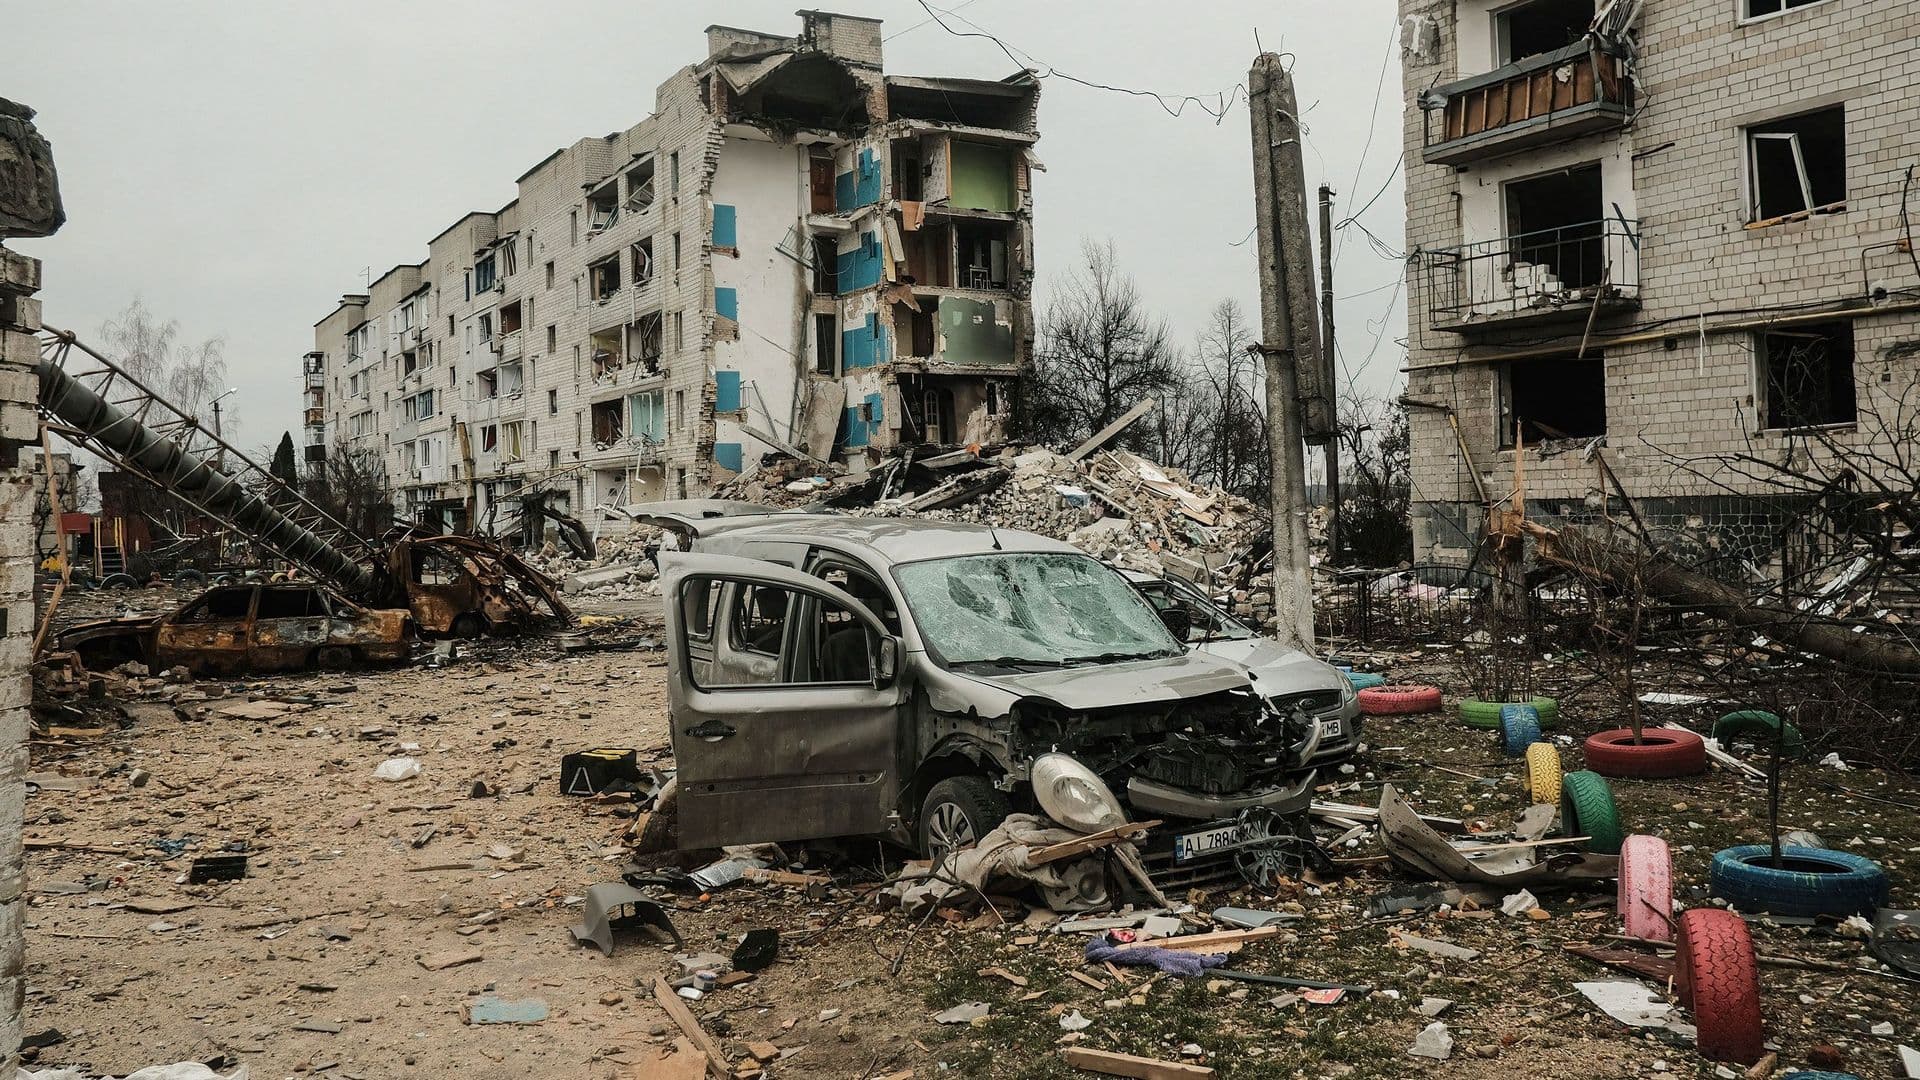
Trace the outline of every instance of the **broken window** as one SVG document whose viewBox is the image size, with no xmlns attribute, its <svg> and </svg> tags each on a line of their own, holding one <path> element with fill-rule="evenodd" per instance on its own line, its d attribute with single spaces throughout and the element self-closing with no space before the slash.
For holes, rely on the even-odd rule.
<svg viewBox="0 0 1920 1080">
<path fill-rule="evenodd" d="M 401 367 L 403 375 L 411 375 L 418 369 L 418 353 L 410 350 L 401 354 Z"/>
<path fill-rule="evenodd" d="M 1748 131 L 1751 215 L 1753 221 L 1764 221 L 1807 211 L 1844 209 L 1846 197 L 1846 147 L 1843 105 L 1749 127 Z"/>
<path fill-rule="evenodd" d="M 415 583 L 426 585 L 457 585 L 462 579 L 461 565 L 450 556 L 442 552 L 415 546 L 411 553 L 411 576 Z"/>
<path fill-rule="evenodd" d="M 621 289 L 621 269 L 620 260 L 617 254 L 589 266 L 590 287 L 593 298 L 598 302 L 605 303 Z"/>
<path fill-rule="evenodd" d="M 629 359 L 640 364 L 646 374 L 654 374 L 659 371 L 663 350 L 663 316 L 658 311 L 644 316 L 637 322 L 628 326 L 626 332 Z"/>
<path fill-rule="evenodd" d="M 646 237 L 630 247 L 631 279 L 636 286 L 644 286 L 650 283 L 654 275 L 653 243 L 651 237 Z"/>
<path fill-rule="evenodd" d="M 593 366 L 593 375 L 596 380 L 602 379 L 621 369 L 625 365 L 621 344 L 622 329 L 617 327 L 593 333 L 590 338 Z"/>
<path fill-rule="evenodd" d="M 831 314 L 815 314 L 814 321 L 815 370 L 818 374 L 832 376 L 837 375 L 838 318 Z"/>
<path fill-rule="evenodd" d="M 1583 360 L 1568 356 L 1512 362 L 1499 368 L 1499 445 L 1503 448 L 1514 448 L 1516 425 L 1528 446 L 1552 439 L 1591 438 L 1607 434 L 1604 362 L 1599 354 L 1590 352 Z"/>
<path fill-rule="evenodd" d="M 502 459 L 510 462 L 522 460 L 524 456 L 523 437 L 524 421 L 511 421 L 502 425 L 501 438 Z"/>
<path fill-rule="evenodd" d="M 1086 555 L 1062 553 L 998 553 L 925 560 L 896 567 L 894 575 L 929 652 L 945 667 L 966 665 L 971 670 L 991 670 L 1021 660 L 1057 666 L 1071 659 L 1118 655 L 1141 659 L 1179 655 L 1182 651 L 1151 607 L 1119 574 Z"/>
<path fill-rule="evenodd" d="M 832 214 L 834 210 L 834 192 L 835 176 L 831 151 L 825 147 L 815 146 L 809 152 L 809 177 L 810 209 L 813 214 Z"/>
<path fill-rule="evenodd" d="M 479 398 L 483 400 L 495 398 L 499 395 L 499 382 L 497 369 L 490 368 L 477 373 L 476 379 Z"/>
<path fill-rule="evenodd" d="M 329 612 L 318 591 L 312 588 L 283 587 L 279 588 L 265 588 L 261 590 L 256 613 L 256 619 L 301 618 L 327 616 Z"/>
<path fill-rule="evenodd" d="M 892 181 L 896 200 L 904 201 L 921 201 L 923 197 L 923 169 L 920 138 L 916 135 L 892 140 Z"/>
<path fill-rule="evenodd" d="M 493 289 L 496 283 L 496 264 L 495 257 L 491 252 L 476 261 L 473 270 L 473 288 L 476 293 L 482 293 Z"/>
<path fill-rule="evenodd" d="M 820 295 L 831 296 L 837 293 L 836 283 L 838 254 L 837 242 L 832 235 L 814 236 L 812 243 L 812 291 Z"/>
<path fill-rule="evenodd" d="M 182 623 L 203 623 L 224 620 L 245 618 L 252 606 L 254 590 L 251 586 L 211 590 L 175 617 L 174 621 Z"/>
<path fill-rule="evenodd" d="M 654 178 L 655 166 L 653 157 L 649 154 L 628 169 L 625 176 L 626 192 L 625 209 L 631 213 L 643 213 L 651 207 L 655 200 L 655 189 Z"/>
<path fill-rule="evenodd" d="M 1597 287 L 1608 274 L 1604 234 L 1605 216 L 1600 165 L 1596 162 L 1504 184 L 1511 275 L 1514 291 L 1529 294 Z"/>
<path fill-rule="evenodd" d="M 1006 289 L 1008 285 L 1008 240 L 1010 226 L 1003 222 L 963 222 L 954 225 L 956 261 L 962 287 L 976 289 Z"/>
<path fill-rule="evenodd" d="M 588 199 L 588 236 L 590 237 L 610 227 L 617 222 L 620 212 L 620 203 L 615 186 L 609 184 L 591 194 Z"/>
<path fill-rule="evenodd" d="M 1743 19 L 1757 19 L 1824 2 L 1824 0 L 1743 0 Z"/>
<path fill-rule="evenodd" d="M 1842 320 L 1765 331 L 1756 335 L 1756 350 L 1764 381 L 1763 416 L 1767 429 L 1785 429 L 1853 423 L 1857 416 L 1854 374 L 1854 342 L 1852 321 Z"/>
<path fill-rule="evenodd" d="M 478 337 L 480 341 L 484 343 L 490 341 L 493 335 L 493 317 L 491 312 L 479 315 L 477 319 Z"/>
<path fill-rule="evenodd" d="M 663 391 L 653 390 L 630 395 L 627 399 L 627 408 L 629 416 L 628 428 L 630 437 L 656 444 L 663 443 L 667 433 Z"/>
<path fill-rule="evenodd" d="M 522 326 L 522 309 L 519 300 L 503 306 L 499 312 L 499 320 L 500 330 L 503 335 L 519 331 Z"/>
<path fill-rule="evenodd" d="M 499 255 L 502 266 L 502 275 L 508 277 L 513 276 L 517 271 L 517 250 L 510 240 L 499 247 Z"/>
<path fill-rule="evenodd" d="M 608 449 L 624 438 L 622 400 L 615 400 L 594 404 L 591 409 L 592 419 L 592 438 L 596 449 Z"/>
<path fill-rule="evenodd" d="M 1497 48 L 1496 65 L 1503 65 L 1531 56 L 1561 49 L 1584 38 L 1595 16 L 1594 0 L 1532 0 L 1526 3 L 1504 9 L 1494 15 Z"/>
<path fill-rule="evenodd" d="M 498 430 L 497 425 L 488 424 L 481 427 L 480 432 L 481 451 L 486 452 L 495 452 L 498 447 Z"/>
</svg>

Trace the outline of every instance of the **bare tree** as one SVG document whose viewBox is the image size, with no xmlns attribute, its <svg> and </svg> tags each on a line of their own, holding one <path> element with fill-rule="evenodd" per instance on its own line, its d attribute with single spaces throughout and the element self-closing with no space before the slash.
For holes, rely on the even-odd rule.
<svg viewBox="0 0 1920 1080">
<path fill-rule="evenodd" d="M 1024 392 L 1027 431 L 1054 441 L 1078 441 L 1101 429 L 1144 398 L 1166 395 L 1181 383 L 1181 357 L 1166 321 L 1148 312 L 1135 281 L 1120 270 L 1113 244 L 1085 241 L 1082 247 L 1083 264 L 1064 277 L 1041 323 L 1041 341 L 1032 376 Z M 1115 440 L 1121 445 L 1144 449 L 1154 440 L 1152 428 L 1138 425 Z"/>
<path fill-rule="evenodd" d="M 377 451 L 356 447 L 342 437 L 329 448 L 323 467 L 310 472 L 305 495 L 334 518 L 364 537 L 377 537 L 391 524 L 393 507 L 386 473 Z"/>
<path fill-rule="evenodd" d="M 205 422 L 210 418 L 209 404 L 226 384 L 225 338 L 217 335 L 195 342 L 183 341 L 177 320 L 159 318 L 137 296 L 121 314 L 100 327 L 104 350 L 134 377 L 181 410 Z M 231 441 L 236 423 L 225 421 L 223 435 Z"/>
<path fill-rule="evenodd" d="M 1410 519 L 1411 487 L 1410 460 L 1410 429 L 1406 407 L 1396 401 L 1365 398 L 1350 390 L 1342 406 L 1338 433 L 1343 465 L 1343 499 L 1341 528 L 1344 548 L 1356 561 L 1377 566 L 1395 565 L 1412 558 Z"/>
<path fill-rule="evenodd" d="M 1212 407 L 1207 422 L 1205 455 L 1198 474 L 1221 487 L 1261 503 L 1269 498 L 1272 459 L 1268 439 L 1263 360 L 1247 349 L 1254 339 L 1253 327 L 1239 303 L 1231 298 L 1220 301 L 1210 312 L 1209 324 L 1196 341 L 1193 377 L 1201 383 Z"/>
</svg>

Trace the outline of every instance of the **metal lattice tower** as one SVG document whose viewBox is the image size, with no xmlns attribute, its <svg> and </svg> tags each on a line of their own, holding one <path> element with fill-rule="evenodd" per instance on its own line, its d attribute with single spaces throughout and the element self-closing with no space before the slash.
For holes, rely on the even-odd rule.
<svg viewBox="0 0 1920 1080">
<path fill-rule="evenodd" d="M 350 594 L 363 596 L 374 588 L 375 544 L 347 527 L 236 448 L 201 426 L 198 419 L 160 396 L 114 362 L 77 340 L 72 333 L 47 327 L 37 368 L 40 408 L 51 432 L 150 482 L 200 512 L 256 542 L 279 557 Z"/>
</svg>

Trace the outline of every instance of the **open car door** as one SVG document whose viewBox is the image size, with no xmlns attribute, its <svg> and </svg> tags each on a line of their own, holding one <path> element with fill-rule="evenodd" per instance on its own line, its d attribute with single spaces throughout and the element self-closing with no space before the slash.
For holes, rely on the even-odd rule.
<svg viewBox="0 0 1920 1080">
<path fill-rule="evenodd" d="M 890 826 L 899 784 L 899 740 L 904 694 L 899 675 L 900 644 L 871 610 L 843 590 L 797 569 L 740 557 L 663 553 L 671 736 L 677 768 L 679 843 L 686 848 L 883 833 Z"/>
</svg>

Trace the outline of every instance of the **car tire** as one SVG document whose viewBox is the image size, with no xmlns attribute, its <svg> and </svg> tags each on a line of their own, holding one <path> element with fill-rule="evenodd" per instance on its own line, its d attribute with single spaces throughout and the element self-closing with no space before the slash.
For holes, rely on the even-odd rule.
<svg viewBox="0 0 1920 1080">
<path fill-rule="evenodd" d="M 1563 836 L 1587 836 L 1586 849 L 1593 853 L 1616 855 L 1620 852 L 1624 837 L 1616 805 L 1610 788 L 1604 778 L 1590 771 L 1577 771 L 1564 775 L 1562 787 L 1560 825 Z"/>
<path fill-rule="evenodd" d="M 1788 866 L 1771 867 L 1771 845 L 1743 845 L 1715 852 L 1710 871 L 1710 893 L 1740 910 L 1786 916 L 1804 916 L 1869 914 L 1887 901 L 1889 884 L 1885 871 L 1874 861 L 1848 853 L 1825 849 L 1783 846 L 1782 857 Z"/>
<path fill-rule="evenodd" d="M 1011 811 L 1007 798 L 984 778 L 976 776 L 959 776 L 940 781 L 930 789 L 921 809 L 918 831 L 921 853 L 938 861 L 944 854 L 976 843 L 1004 821 Z"/>
<path fill-rule="evenodd" d="M 125 573 L 115 573 L 105 576 L 98 584 L 98 588 L 118 588 L 127 589 L 139 587 L 139 582 L 132 575 Z"/>
<path fill-rule="evenodd" d="M 355 654 L 351 648 L 343 646 L 324 646 L 314 651 L 313 666 L 318 669 L 328 671 L 339 671 L 353 668 L 355 661 Z"/>
<path fill-rule="evenodd" d="M 1531 803 L 1554 805 L 1559 804 L 1562 785 L 1563 770 L 1558 748 L 1551 743 L 1540 741 L 1527 746 L 1525 753 L 1528 792 Z"/>
<path fill-rule="evenodd" d="M 478 613 L 468 612 L 455 617 L 450 624 L 449 632 L 452 637 L 470 640 L 479 638 L 485 634 L 486 626 L 484 619 Z"/>
<path fill-rule="evenodd" d="M 1706 771 L 1707 761 L 1704 740 L 1694 732 L 1681 728 L 1643 728 L 1640 742 L 1636 744 L 1631 728 L 1612 729 L 1598 732 L 1584 741 L 1584 752 L 1587 768 L 1607 777 L 1656 779 L 1696 775 Z"/>
<path fill-rule="evenodd" d="M 1500 727 L 1503 751 L 1507 757 L 1519 758 L 1525 755 L 1527 747 L 1541 740 L 1541 727 L 1537 711 L 1530 705 L 1509 704 L 1501 709 Z"/>
<path fill-rule="evenodd" d="M 1752 736 L 1758 748 L 1764 751 L 1770 750 L 1779 740 L 1784 754 L 1795 757 L 1805 750 L 1804 739 L 1798 729 L 1775 714 L 1764 710 L 1740 710 L 1721 716 L 1712 729 L 1712 737 L 1724 747 L 1733 740 L 1745 736 Z"/>
<path fill-rule="evenodd" d="M 1513 702 L 1488 701 L 1475 698 L 1462 699 L 1458 707 L 1461 718 L 1468 726 L 1497 730 L 1500 726 L 1501 710 Z M 1527 701 L 1517 703 L 1531 706 L 1535 711 L 1541 729 L 1551 729 L 1557 725 L 1557 700 L 1550 697 L 1535 697 Z"/>
<path fill-rule="evenodd" d="M 1715 908 L 1696 908 L 1683 913 L 1677 923 L 1675 988 L 1680 998 L 1692 1011 L 1699 1053 L 1708 1060 L 1753 1065 L 1764 1053 L 1756 958 L 1751 936 L 1743 919 L 1735 913 Z"/>
<path fill-rule="evenodd" d="M 1345 673 L 1351 687 L 1358 691 L 1382 687 L 1388 684 L 1385 676 L 1374 673 L 1347 671 Z"/>
<path fill-rule="evenodd" d="M 1627 936 L 1666 942 L 1673 941 L 1672 878 L 1670 851 L 1664 839 L 1647 835 L 1634 835 L 1626 838 L 1621 847 L 1616 910 L 1623 916 L 1624 932 Z"/>
<path fill-rule="evenodd" d="M 1363 714 L 1373 716 L 1418 714 L 1436 711 L 1442 706 L 1442 692 L 1438 687 L 1427 685 L 1383 685 L 1357 690 L 1357 697 L 1360 710 Z"/>
<path fill-rule="evenodd" d="M 195 588 L 204 589 L 207 584 L 206 575 L 197 569 L 185 569 L 176 573 L 172 580 L 172 584 L 180 588 Z"/>
</svg>

